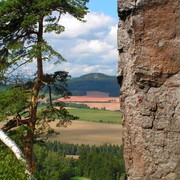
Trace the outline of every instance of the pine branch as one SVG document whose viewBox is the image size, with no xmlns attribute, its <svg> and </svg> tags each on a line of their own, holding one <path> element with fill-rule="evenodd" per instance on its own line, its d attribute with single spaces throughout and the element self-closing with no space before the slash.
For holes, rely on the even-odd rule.
<svg viewBox="0 0 180 180">
<path fill-rule="evenodd" d="M 19 118 L 21 117 L 17 117 L 15 118 L 14 118 L 8 121 L 2 128 L 3 131 L 6 132 L 14 128 L 28 123 L 29 119 L 30 118 L 24 119 Z"/>
</svg>

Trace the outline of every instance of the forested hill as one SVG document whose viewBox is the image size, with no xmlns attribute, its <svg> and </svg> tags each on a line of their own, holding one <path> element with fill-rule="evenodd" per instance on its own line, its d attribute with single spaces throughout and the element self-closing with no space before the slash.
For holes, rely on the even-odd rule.
<svg viewBox="0 0 180 180">
<path fill-rule="evenodd" d="M 68 85 L 68 89 L 72 94 L 73 95 L 81 95 L 79 96 L 86 95 L 87 90 L 88 91 L 97 91 L 109 93 L 109 96 L 114 97 L 118 97 L 119 95 L 119 85 L 118 85 L 116 76 L 111 76 L 100 73 L 89 73 L 91 74 L 86 74 L 79 77 L 74 78 L 70 78 L 67 83 Z M 5 89 L 9 86 L 1 85 L 0 86 L 0 91 Z"/>
<path fill-rule="evenodd" d="M 72 95 L 86 95 L 86 92 L 89 91 L 98 91 L 105 92 L 109 93 L 109 96 L 119 96 L 119 85 L 118 85 L 116 76 L 110 76 L 100 73 L 91 73 L 89 74 L 83 75 L 77 78 L 72 78 L 69 80 L 68 81 L 68 88 Z"/>
</svg>

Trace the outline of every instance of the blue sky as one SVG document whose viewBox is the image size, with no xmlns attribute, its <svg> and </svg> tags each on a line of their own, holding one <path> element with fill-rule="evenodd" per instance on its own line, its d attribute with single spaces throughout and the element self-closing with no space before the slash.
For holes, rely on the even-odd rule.
<svg viewBox="0 0 180 180">
<path fill-rule="evenodd" d="M 98 12 L 104 12 L 105 14 L 113 17 L 117 20 L 118 19 L 117 12 L 117 0 L 90 0 L 89 4 L 88 2 L 88 7 L 91 11 Z"/>
<path fill-rule="evenodd" d="M 65 27 L 65 32 L 57 36 L 55 33 L 50 33 L 45 35 L 45 38 L 49 44 L 63 56 L 67 61 L 56 65 L 49 62 L 45 62 L 44 67 L 44 73 L 52 73 L 59 70 L 68 71 L 72 77 L 77 77 L 89 73 L 102 73 L 110 75 L 117 75 L 118 52 L 117 49 L 117 25 L 118 21 L 117 14 L 117 0 L 90 0 L 88 6 L 90 11 L 85 18 L 87 22 L 85 23 L 80 22 L 74 18 L 69 15 L 62 16 L 59 23 Z M 22 68 L 24 71 L 29 72 L 36 66 L 36 62 L 35 62 Z"/>
</svg>

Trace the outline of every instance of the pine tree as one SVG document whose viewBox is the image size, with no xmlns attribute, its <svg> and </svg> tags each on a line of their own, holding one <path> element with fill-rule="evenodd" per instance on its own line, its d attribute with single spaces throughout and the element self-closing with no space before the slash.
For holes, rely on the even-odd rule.
<svg viewBox="0 0 180 180">
<path fill-rule="evenodd" d="M 4 109 L 3 116 L 14 115 L 13 119 L 9 123 L 4 126 L 3 130 L 8 131 L 15 127 L 22 125 L 26 126 L 24 137 L 24 148 L 23 150 L 26 158 L 29 164 L 30 171 L 34 173 L 33 146 L 34 141 L 35 143 L 37 124 L 43 124 L 48 119 L 55 120 L 51 118 L 52 114 L 56 114 L 60 117 L 65 119 L 69 115 L 64 109 L 60 112 L 52 106 L 51 95 L 50 96 L 50 102 L 48 107 L 41 112 L 41 116 L 37 115 L 39 97 L 39 93 L 43 86 L 46 84 L 51 91 L 51 85 L 55 83 L 54 79 L 58 80 L 62 82 L 68 77 L 67 73 L 60 72 L 50 75 L 45 75 L 43 72 L 43 62 L 55 59 L 59 62 L 65 60 L 60 53 L 54 50 L 51 45 L 46 42 L 44 38 L 45 33 L 55 32 L 57 34 L 62 33 L 65 29 L 59 22 L 61 15 L 66 14 L 67 13 L 81 21 L 82 21 L 88 10 L 86 6 L 87 0 L 1 0 L 0 3 L 0 71 L 0 77 L 4 76 L 4 73 L 10 68 L 14 70 L 35 60 L 37 64 L 36 75 L 34 81 L 25 86 L 28 93 L 27 101 L 22 104 L 17 111 L 9 112 L 6 111 L 7 107 L 13 106 L 14 102 L 2 104 Z M 21 93 L 25 93 L 24 89 L 20 89 Z M 59 125 L 63 125 L 62 120 Z M 43 119 L 43 123 L 39 120 Z M 49 132 L 51 132 L 50 128 Z"/>
</svg>

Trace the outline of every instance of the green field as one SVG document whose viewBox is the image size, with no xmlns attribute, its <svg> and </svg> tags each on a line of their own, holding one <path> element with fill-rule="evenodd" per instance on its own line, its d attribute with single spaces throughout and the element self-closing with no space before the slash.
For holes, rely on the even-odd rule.
<svg viewBox="0 0 180 180">
<path fill-rule="evenodd" d="M 111 123 L 120 124 L 121 124 L 122 120 L 122 114 L 119 112 L 113 111 L 101 110 L 91 109 L 75 108 L 71 108 L 73 109 L 68 109 L 68 110 L 72 115 L 80 117 L 79 118 L 79 120 L 95 122 Z"/>
<path fill-rule="evenodd" d="M 81 177 L 75 177 L 71 178 L 71 180 L 91 180 L 89 178 Z"/>
</svg>

